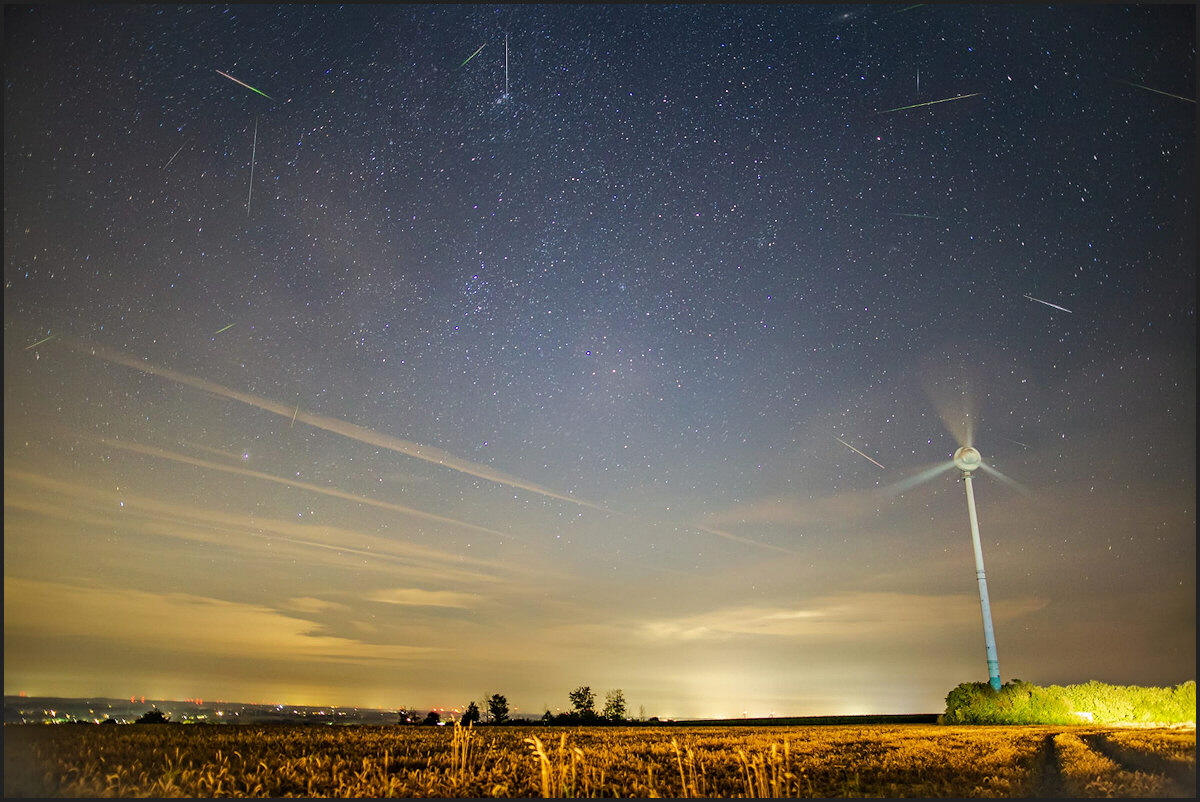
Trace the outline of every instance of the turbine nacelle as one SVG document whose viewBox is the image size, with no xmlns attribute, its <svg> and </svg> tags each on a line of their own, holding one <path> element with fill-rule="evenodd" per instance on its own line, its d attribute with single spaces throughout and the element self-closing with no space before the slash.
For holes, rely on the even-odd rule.
<svg viewBox="0 0 1200 802">
<path fill-rule="evenodd" d="M 953 454 L 953 462 L 955 466 L 967 474 L 983 466 L 982 457 L 979 451 L 971 446 L 962 446 Z"/>
<path fill-rule="evenodd" d="M 951 459 L 933 466 L 883 489 L 884 495 L 897 496 L 945 472 L 956 468 L 961 471 L 964 477 L 968 477 L 975 471 L 980 470 L 995 478 L 1022 495 L 1027 495 L 1029 491 L 1023 486 L 989 465 L 983 462 L 981 453 L 974 446 L 962 446 L 955 451 Z"/>
</svg>

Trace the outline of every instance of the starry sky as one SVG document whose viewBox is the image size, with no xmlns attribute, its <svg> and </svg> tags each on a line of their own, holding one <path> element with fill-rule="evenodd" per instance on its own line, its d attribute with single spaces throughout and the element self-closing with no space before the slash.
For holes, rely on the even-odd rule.
<svg viewBox="0 0 1200 802">
<path fill-rule="evenodd" d="M 568 708 L 571 689 L 622 690 L 631 716 L 714 717 L 940 712 L 955 685 L 989 679 L 962 474 L 937 471 L 961 444 L 976 445 L 989 468 L 972 478 L 1002 677 L 1045 685 L 1089 682 L 1169 686 L 1195 678 L 1196 436 L 1196 8 L 1189 5 L 411 5 L 53 5 L 4 7 L 4 693 L 454 709 L 501 692 L 519 717 Z"/>
</svg>

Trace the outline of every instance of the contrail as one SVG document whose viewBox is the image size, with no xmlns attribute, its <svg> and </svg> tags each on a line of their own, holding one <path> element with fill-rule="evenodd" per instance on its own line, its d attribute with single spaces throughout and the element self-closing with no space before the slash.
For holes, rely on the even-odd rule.
<svg viewBox="0 0 1200 802">
<path fill-rule="evenodd" d="M 459 552 L 451 555 L 437 549 L 391 539 L 386 542 L 391 551 L 371 549 L 370 545 L 357 547 L 340 538 L 335 542 L 295 537 L 297 525 L 266 518 L 256 518 L 254 527 L 247 530 L 244 518 L 212 509 L 202 511 L 178 507 L 157 498 L 141 497 L 136 502 L 140 512 L 146 519 L 175 520 L 189 529 L 203 528 L 215 533 L 240 533 L 252 538 L 263 538 L 309 548 L 361 556 L 369 559 L 400 563 L 407 568 L 434 570 L 444 579 L 450 572 L 478 582 L 496 578 L 496 569 L 513 571 L 514 565 L 503 566 Z M 82 500 L 110 504 L 112 496 L 104 491 L 90 490 L 77 484 L 34 473 L 13 470 L 5 467 L 5 481 L 12 480 L 29 486 L 35 499 L 55 498 L 60 494 L 71 494 Z M 7 504 L 49 515 L 62 514 L 63 508 L 52 503 L 36 507 L 23 492 L 21 498 L 5 499 Z M 474 569 L 467 567 L 450 567 L 451 561 L 479 566 Z M 323 536 L 338 535 L 326 528 Z M 159 530 L 158 534 L 171 537 L 171 532 Z"/>
<path fill-rule="evenodd" d="M 295 405 L 289 415 L 288 406 L 259 396 L 225 387 L 214 382 L 140 360 L 111 349 L 75 340 L 65 340 L 74 350 L 151 375 L 158 376 L 221 397 L 228 398 L 289 419 L 291 425 L 298 421 L 332 433 L 438 465 L 451 470 L 506 486 L 598 511 L 607 515 L 628 517 L 628 513 L 611 509 L 590 501 L 558 492 L 493 469 L 488 466 L 461 459 L 443 450 L 377 432 L 336 418 L 306 412 L 301 418 L 299 405 Z M 697 530 L 736 542 L 788 553 L 796 553 L 789 550 L 704 526 L 688 525 Z M 496 531 L 395 505 L 390 505 L 395 509 L 491 532 Z M 384 502 L 375 502 L 348 494 L 343 495 L 348 498 L 383 507 Z M 160 452 L 159 456 L 175 459 L 181 458 Z M 218 466 L 222 470 L 235 470 L 229 466 Z M 274 477 L 271 481 L 291 481 Z M 496 533 L 509 537 L 512 533 Z M 330 489 L 312 488 L 326 492 Z"/>
<path fill-rule="evenodd" d="M 972 93 L 970 94 L 960 95 L 948 98 L 908 105 L 881 111 L 875 112 L 875 114 L 884 114 L 904 110 L 912 109 L 947 102 L 955 101 L 972 97 L 978 96 L 983 93 Z"/>
<path fill-rule="evenodd" d="M 1028 299 L 1067 313 L 1071 313 L 1073 311 L 1059 305 L 1033 297 L 1025 293 L 1024 297 Z"/>
<path fill-rule="evenodd" d="M 887 469 L 882 464 L 877 461 L 843 440 L 835 436 L 836 440 L 857 454 L 858 454 L 868 460 L 882 469 Z"/>
<path fill-rule="evenodd" d="M 251 477 L 295 488 L 348 500 L 437 522 L 449 524 L 503 537 L 511 537 L 513 534 L 405 506 L 368 498 L 337 489 L 275 476 L 267 473 L 234 466 L 223 465 L 154 447 L 123 441 L 119 441 L 97 436 L 80 434 L 112 448 L 116 448 L 169 460 L 198 467 Z"/>
<path fill-rule="evenodd" d="M 710 527 L 696 524 L 692 524 L 691 527 L 703 532 L 721 537 L 736 542 L 768 549 L 788 554 L 797 554 L 796 551 L 782 547 L 753 540 Z"/>
<path fill-rule="evenodd" d="M 554 491 L 476 463 L 461 459 L 443 450 L 384 434 L 335 418 L 306 412 L 302 419 L 296 406 L 290 415 L 286 405 L 255 395 L 231 389 L 210 381 L 136 359 L 102 346 L 87 345 L 81 342 L 71 346 L 80 352 L 89 353 L 104 360 L 167 379 L 279 415 L 293 422 L 297 421 L 361 442 L 403 454 L 478 478 L 611 514 L 621 514 L 596 503 Z"/>
</svg>

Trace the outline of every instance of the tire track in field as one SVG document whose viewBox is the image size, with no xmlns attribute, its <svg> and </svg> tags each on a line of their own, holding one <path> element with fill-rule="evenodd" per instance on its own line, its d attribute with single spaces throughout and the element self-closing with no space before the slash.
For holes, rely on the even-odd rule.
<svg viewBox="0 0 1200 802">
<path fill-rule="evenodd" d="M 1055 745 L 1053 734 L 1047 734 L 1043 740 L 1033 770 L 1033 781 L 1032 798 L 1063 798 L 1065 793 L 1061 775 L 1061 765 Z"/>
<path fill-rule="evenodd" d="M 1150 752 L 1135 750 L 1113 742 L 1101 734 L 1086 734 L 1079 737 L 1088 747 L 1118 764 L 1123 770 L 1131 773 L 1136 772 L 1159 777 L 1165 780 L 1166 785 L 1163 789 L 1164 797 L 1173 798 L 1195 798 L 1197 789 L 1196 772 L 1185 766 L 1164 756 Z"/>
</svg>

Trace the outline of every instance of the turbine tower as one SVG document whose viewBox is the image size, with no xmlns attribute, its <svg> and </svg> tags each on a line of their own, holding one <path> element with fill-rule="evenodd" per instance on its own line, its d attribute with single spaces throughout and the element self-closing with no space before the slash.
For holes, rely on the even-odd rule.
<svg viewBox="0 0 1200 802">
<path fill-rule="evenodd" d="M 969 517 L 985 639 L 985 650 L 989 676 L 989 683 L 994 690 L 1000 690 L 1001 684 L 998 659 L 985 574 L 984 563 L 972 483 L 972 472 L 983 465 L 980 452 L 972 446 L 962 446 L 954 453 L 953 460 L 955 467 L 962 471 L 962 479 L 966 492 Z"/>
<path fill-rule="evenodd" d="M 951 460 L 936 465 L 885 489 L 887 495 L 898 495 L 949 470 L 958 469 L 965 487 L 985 639 L 985 649 L 990 685 L 998 691 L 1001 686 L 998 659 L 986 580 L 978 521 L 972 483 L 973 473 L 977 470 L 982 470 L 1021 493 L 1027 492 L 1025 488 L 991 466 L 983 462 L 981 453 L 971 445 L 963 445 L 955 451 Z"/>
</svg>

